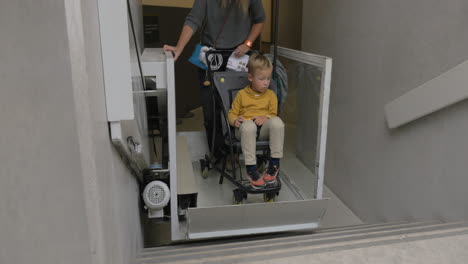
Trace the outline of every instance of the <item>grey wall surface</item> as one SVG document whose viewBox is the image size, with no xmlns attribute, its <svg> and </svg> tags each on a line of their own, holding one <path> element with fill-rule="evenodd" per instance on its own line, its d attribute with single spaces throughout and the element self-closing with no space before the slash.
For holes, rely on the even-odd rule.
<svg viewBox="0 0 468 264">
<path fill-rule="evenodd" d="M 81 116 L 87 115 L 86 126 L 80 123 L 80 127 L 88 130 L 88 137 L 84 137 L 81 144 L 91 146 L 82 155 L 86 157 L 94 151 L 95 170 L 89 173 L 95 175 L 95 183 L 100 214 L 97 218 L 102 230 L 103 252 L 103 263 L 131 263 L 138 250 L 142 247 L 143 241 L 139 213 L 139 194 L 138 183 L 125 166 L 112 145 L 111 145 L 106 117 L 105 93 L 102 69 L 101 52 L 97 6 L 97 0 L 81 1 L 84 41 L 81 49 L 77 49 L 79 54 L 85 54 L 86 72 L 82 75 L 87 77 L 87 84 L 83 84 L 87 89 L 87 96 L 75 99 L 88 107 L 89 113 L 81 112 Z M 134 21 L 140 48 L 142 46 L 143 36 L 141 10 L 141 0 L 131 0 L 132 9 L 134 13 Z M 77 115 L 80 115 L 79 111 L 85 108 L 80 106 Z M 78 87 L 78 93 L 85 87 Z M 86 163 L 82 167 L 89 167 Z"/>
<path fill-rule="evenodd" d="M 1 126 L 0 137 L 0 263 L 16 264 L 31 263 L 45 264 L 60 263 L 129 263 L 141 245 L 141 236 L 138 205 L 138 186 L 132 175 L 127 171 L 110 143 L 106 118 L 97 14 L 97 4 L 95 0 L 76 1 L 70 0 L 45 0 L 41 1 L 1 1 L 0 6 L 0 120 Z"/>
<path fill-rule="evenodd" d="M 353 1 L 337 0 L 325 1 L 305 0 L 303 12 L 303 50 L 332 57 L 334 61 L 333 70 L 325 183 L 362 219 L 367 222 L 416 219 L 468 219 L 468 176 L 468 142 L 466 138 L 468 131 L 468 102 L 463 102 L 394 130 L 386 128 L 384 113 L 385 104 L 468 59 L 468 2 L 459 0 L 436 1 L 418 0 L 413 1 L 395 0 L 357 0 Z"/>
<path fill-rule="evenodd" d="M 1 131 L 0 135 L 0 263 L 20 264 L 25 263 L 91 263 L 91 251 L 84 196 L 84 190 L 77 131 L 72 87 L 66 25 L 63 1 L 48 0 L 39 2 L 2 1 L 0 5 L 0 108 Z"/>
</svg>

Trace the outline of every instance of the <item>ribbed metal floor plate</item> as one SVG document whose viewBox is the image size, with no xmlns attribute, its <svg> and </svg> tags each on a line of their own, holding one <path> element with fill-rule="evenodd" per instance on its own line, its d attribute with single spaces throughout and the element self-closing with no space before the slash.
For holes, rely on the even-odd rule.
<svg viewBox="0 0 468 264">
<path fill-rule="evenodd" d="M 321 200 L 308 200 L 268 203 L 263 203 L 226 206 L 206 208 L 188 208 L 188 239 L 194 239 L 256 234 L 298 230 L 313 229 L 318 228 L 327 207 L 328 198 Z"/>
</svg>

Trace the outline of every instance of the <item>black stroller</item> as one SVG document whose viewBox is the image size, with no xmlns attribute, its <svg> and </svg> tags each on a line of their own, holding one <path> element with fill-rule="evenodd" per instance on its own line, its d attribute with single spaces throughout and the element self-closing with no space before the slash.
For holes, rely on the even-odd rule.
<svg viewBox="0 0 468 264">
<path fill-rule="evenodd" d="M 265 202 L 273 202 L 281 189 L 281 182 L 278 176 L 277 184 L 263 189 L 255 189 L 250 185 L 249 180 L 243 177 L 241 168 L 236 169 L 234 157 L 239 155 L 242 151 L 240 141 L 235 137 L 234 128 L 230 126 L 227 118 L 227 114 L 235 97 L 238 92 L 249 84 L 248 76 L 247 72 L 226 71 L 226 62 L 224 58 L 228 57 L 234 50 L 210 50 L 206 55 L 208 66 L 207 72 L 210 83 L 210 89 L 213 89 L 214 115 L 213 133 L 210 154 L 205 155 L 205 159 L 200 159 L 200 164 L 203 178 L 206 178 L 209 169 L 215 169 L 221 173 L 219 183 L 222 184 L 225 177 L 237 187 L 233 192 L 233 200 L 234 204 L 242 204 L 247 197 L 247 193 L 256 194 L 263 194 L 263 198 Z M 269 141 L 256 141 L 257 159 L 257 167 L 261 174 L 270 156 Z M 223 135 L 223 143 L 216 145 L 214 139 L 218 133 Z M 213 154 L 215 150 L 220 151 L 223 157 L 219 159 L 214 158 Z M 228 173 L 226 168 L 228 155 L 230 156 L 231 173 Z M 276 84 L 273 80 L 269 87 L 276 93 Z M 215 124 L 220 121 L 222 124 Z"/>
</svg>

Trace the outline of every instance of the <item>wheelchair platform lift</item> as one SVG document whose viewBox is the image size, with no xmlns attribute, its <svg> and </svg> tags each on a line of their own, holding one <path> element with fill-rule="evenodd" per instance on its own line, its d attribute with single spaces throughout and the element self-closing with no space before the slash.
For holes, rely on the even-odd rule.
<svg viewBox="0 0 468 264">
<path fill-rule="evenodd" d="M 330 88 L 331 58 L 278 47 L 278 57 L 285 60 L 293 72 L 303 71 L 299 78 L 312 78 L 316 85 L 311 85 L 309 92 L 305 87 L 299 91 L 298 104 L 304 112 L 300 118 L 306 121 L 296 127 L 297 140 L 304 140 L 296 143 L 298 149 L 310 144 L 310 149 L 301 149 L 302 153 L 296 153 L 300 160 L 305 158 L 304 164 L 311 163 L 309 167 L 314 179 L 304 179 L 297 175 L 291 175 L 292 170 L 281 174 L 281 178 L 285 186 L 295 194 L 295 199 L 283 200 L 272 203 L 251 203 L 239 205 L 226 204 L 221 206 L 209 206 L 199 203 L 197 207 L 188 207 L 182 217 L 170 217 L 172 241 L 243 235 L 298 230 L 314 229 L 319 227 L 321 218 L 325 212 L 327 204 L 327 199 L 323 198 L 323 183 L 329 96 Z M 145 49 L 142 58 L 143 73 L 148 76 L 154 76 L 163 83 L 158 86 L 167 93 L 168 133 L 169 164 L 171 201 L 177 201 L 182 179 L 187 175 L 178 175 L 182 171 L 177 168 L 191 161 L 182 160 L 177 152 L 186 150 L 177 145 L 179 138 L 176 131 L 174 65 L 172 54 L 161 49 Z M 171 215 L 180 215 L 179 202 L 171 202 L 170 207 Z M 311 101 L 317 101 L 316 110 L 306 113 L 310 109 Z M 303 96 L 316 95 L 313 99 L 304 101 Z M 296 77 L 290 76 L 290 82 L 298 81 Z M 304 186 L 307 182 L 314 186 Z M 312 137 L 318 140 L 306 140 Z M 285 160 L 284 167 L 289 166 Z M 310 125 L 313 121 L 317 125 Z M 198 191 L 199 196 L 204 194 Z M 194 146 L 184 146 L 189 148 Z"/>
<path fill-rule="evenodd" d="M 287 131 L 286 138 L 294 138 L 295 142 L 288 145 L 292 154 L 282 160 L 281 167 L 282 192 L 286 189 L 289 196 L 285 196 L 273 203 L 253 202 L 233 206 L 232 201 L 215 205 L 204 203 L 203 195 L 215 188 L 199 188 L 207 182 L 194 169 L 190 172 L 191 156 L 206 144 L 199 140 L 195 140 L 176 131 L 176 96 L 174 62 L 172 54 L 161 49 L 145 49 L 140 56 L 131 18 L 131 12 L 129 12 L 131 32 L 115 32 L 111 29 L 117 24 L 125 27 L 119 16 L 114 16 L 114 12 L 107 12 L 100 16 L 101 35 L 108 116 L 112 141 L 129 168 L 139 177 L 146 171 L 152 171 L 168 174 L 167 182 L 170 190 L 170 202 L 164 213 L 166 217 L 160 221 L 170 222 L 170 241 L 179 241 L 300 230 L 317 229 L 327 207 L 327 199 L 323 197 L 324 171 L 332 59 L 326 57 L 280 47 L 274 46 L 275 57 L 279 58 L 288 71 L 289 86 L 297 89 L 287 96 L 292 100 L 289 109 L 297 108 L 297 119 L 304 121 L 291 126 L 295 130 Z M 167 150 L 167 166 L 154 168 L 151 163 L 149 154 L 153 146 L 149 143 L 145 99 L 157 97 L 159 112 L 165 114 L 162 132 L 167 140 L 161 143 Z M 183 195 L 198 194 L 198 202 L 181 202 Z M 151 77 L 155 83 L 155 89 L 145 87 L 144 77 Z M 124 52 L 130 50 L 130 59 Z M 109 2 L 109 8 L 116 7 Z M 219 190 L 218 194 L 222 195 L 224 190 Z M 283 111 L 285 117 L 289 111 Z"/>
</svg>

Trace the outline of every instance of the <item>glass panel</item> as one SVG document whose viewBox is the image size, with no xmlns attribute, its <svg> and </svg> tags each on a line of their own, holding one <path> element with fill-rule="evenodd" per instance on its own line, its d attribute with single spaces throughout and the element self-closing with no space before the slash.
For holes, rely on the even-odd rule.
<svg viewBox="0 0 468 264">
<path fill-rule="evenodd" d="M 317 149 L 318 145 L 320 102 L 322 79 L 322 69 L 316 66 L 296 61 L 280 56 L 279 59 L 285 68 L 288 75 L 288 92 L 286 102 L 282 108 L 281 117 L 286 124 L 285 145 L 285 155 L 284 159 L 287 166 L 283 166 L 284 171 L 308 198 L 313 198 L 316 174 Z M 296 165 L 288 167 L 288 163 Z M 305 168 L 299 169 L 300 166 Z"/>
</svg>

